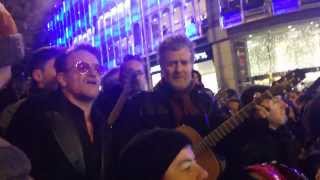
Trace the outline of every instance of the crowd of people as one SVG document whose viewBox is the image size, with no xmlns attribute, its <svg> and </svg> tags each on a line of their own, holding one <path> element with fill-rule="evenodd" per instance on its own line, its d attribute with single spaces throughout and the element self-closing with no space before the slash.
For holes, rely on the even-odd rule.
<svg viewBox="0 0 320 180">
<path fill-rule="evenodd" d="M 62 180 L 66 179 L 89 180 L 100 180 L 104 179 L 125 180 L 133 179 L 146 180 L 251 179 L 313 179 L 320 180 L 320 118 L 318 88 L 319 80 L 302 92 L 292 89 L 270 95 L 270 86 L 252 85 L 240 93 L 233 89 L 225 89 L 215 94 L 201 83 L 201 74 L 193 69 L 194 57 L 194 44 L 184 35 L 174 35 L 167 38 L 159 44 L 158 53 L 161 70 L 161 80 L 153 89 L 149 88 L 145 61 L 137 55 L 126 55 L 121 66 L 107 71 L 100 61 L 99 50 L 88 44 L 81 44 L 70 48 L 54 47 L 45 47 L 35 50 L 25 61 L 22 37 L 18 32 L 14 20 L 0 2 L 0 179 Z M 202 146 L 210 154 L 209 158 L 217 162 L 218 168 L 206 168 L 212 164 L 203 164 L 199 150 Z M 210 146 L 200 139 L 196 142 L 187 131 L 176 130 L 180 127 L 190 127 L 199 135 L 214 145 Z M 216 130 L 217 139 L 209 137 Z M 252 109 L 245 108 L 254 104 Z M 228 130 L 222 130 L 221 126 Z"/>
</svg>

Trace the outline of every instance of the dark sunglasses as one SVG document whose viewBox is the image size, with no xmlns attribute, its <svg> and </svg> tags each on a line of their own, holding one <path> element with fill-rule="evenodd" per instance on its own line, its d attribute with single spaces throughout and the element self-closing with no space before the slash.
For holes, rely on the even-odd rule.
<svg viewBox="0 0 320 180">
<path fill-rule="evenodd" d="M 78 72 L 82 75 L 88 74 L 87 73 L 91 70 L 89 69 L 94 69 L 94 71 L 96 71 L 99 75 L 103 75 L 106 71 L 105 67 L 101 65 L 97 64 L 91 66 L 91 65 L 87 63 L 80 60 L 78 61 L 77 61 L 74 67 L 77 71 Z"/>
</svg>

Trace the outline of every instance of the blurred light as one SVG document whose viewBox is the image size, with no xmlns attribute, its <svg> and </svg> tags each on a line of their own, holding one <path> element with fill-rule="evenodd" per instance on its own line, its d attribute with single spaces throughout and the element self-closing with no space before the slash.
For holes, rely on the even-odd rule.
<svg viewBox="0 0 320 180">
<path fill-rule="evenodd" d="M 293 26 L 289 25 L 288 28 L 291 29 L 292 27 Z"/>
<path fill-rule="evenodd" d="M 254 36 L 251 34 L 249 34 L 249 38 L 252 38 Z"/>
<path fill-rule="evenodd" d="M 314 26 L 318 28 L 319 26 L 319 24 L 317 24 Z"/>
<path fill-rule="evenodd" d="M 315 22 L 311 21 L 310 24 L 313 25 L 314 23 Z"/>
</svg>

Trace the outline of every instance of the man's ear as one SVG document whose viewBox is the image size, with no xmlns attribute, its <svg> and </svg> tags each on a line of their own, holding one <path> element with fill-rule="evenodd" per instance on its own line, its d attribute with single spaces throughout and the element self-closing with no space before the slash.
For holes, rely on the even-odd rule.
<svg viewBox="0 0 320 180">
<path fill-rule="evenodd" d="M 43 79 L 43 74 L 41 70 L 40 69 L 36 69 L 32 71 L 32 78 L 38 83 L 40 83 Z"/>
<path fill-rule="evenodd" d="M 64 73 L 60 72 L 56 74 L 58 75 L 56 76 L 58 83 L 61 87 L 65 87 L 67 84 L 67 83 L 65 79 Z"/>
</svg>

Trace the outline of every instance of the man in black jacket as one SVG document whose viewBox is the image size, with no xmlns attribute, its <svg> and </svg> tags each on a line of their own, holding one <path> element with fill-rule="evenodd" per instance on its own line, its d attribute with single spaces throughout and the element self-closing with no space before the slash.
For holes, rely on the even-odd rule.
<svg viewBox="0 0 320 180">
<path fill-rule="evenodd" d="M 43 47 L 36 50 L 33 54 L 29 62 L 30 64 L 30 73 L 32 77 L 32 83 L 30 93 L 29 91 L 30 96 L 20 99 L 15 102 L 8 105 L 0 112 L 0 130 L 1 134 L 5 135 L 7 129 L 11 122 L 12 118 L 16 112 L 24 103 L 28 99 L 33 98 L 33 96 L 46 95 L 50 92 L 56 90 L 58 86 L 56 78 L 56 71 L 54 67 L 55 58 L 63 53 L 63 49 L 55 47 Z"/>
<path fill-rule="evenodd" d="M 104 168 L 109 168 L 108 163 L 104 163 L 105 157 L 104 150 L 109 148 L 104 148 L 103 139 L 107 136 L 104 136 L 108 131 L 105 127 L 103 119 L 96 110 L 92 108 L 93 103 L 99 92 L 99 87 L 103 68 L 99 62 L 99 54 L 96 49 L 88 45 L 79 45 L 57 58 L 55 65 L 59 86 L 59 90 L 45 97 L 35 98 L 27 103 L 33 108 L 28 108 L 20 109 L 15 118 L 19 118 L 19 124 L 10 127 L 8 131 L 8 136 L 10 141 L 25 151 L 30 158 L 33 165 L 32 174 L 36 179 L 50 180 L 77 179 L 96 179 L 103 178 Z"/>
<path fill-rule="evenodd" d="M 119 128 L 121 131 L 119 140 L 124 137 L 123 142 L 125 144 L 129 138 L 133 136 L 138 131 L 145 129 L 151 129 L 155 127 L 168 128 L 172 129 L 182 125 L 186 125 L 190 126 L 203 136 L 208 134 L 209 131 L 215 127 L 218 123 L 215 116 L 219 113 L 216 113 L 217 110 L 209 96 L 203 91 L 195 89 L 192 80 L 192 73 L 194 57 L 193 43 L 187 37 L 178 35 L 170 37 L 161 43 L 159 47 L 159 60 L 161 68 L 162 78 L 159 84 L 155 87 L 153 92 L 146 92 L 139 94 L 131 99 L 128 103 L 124 111 L 118 124 L 115 128 Z"/>
<path fill-rule="evenodd" d="M 103 84 L 103 89 L 96 100 L 94 105 L 100 110 L 108 121 L 108 123 L 111 127 L 115 121 L 117 119 L 128 99 L 138 93 L 142 91 L 147 91 L 147 81 L 146 76 L 145 65 L 143 61 L 139 56 L 135 55 L 125 55 L 123 62 L 120 66 L 119 75 L 119 81 L 115 82 L 111 84 Z"/>
</svg>

